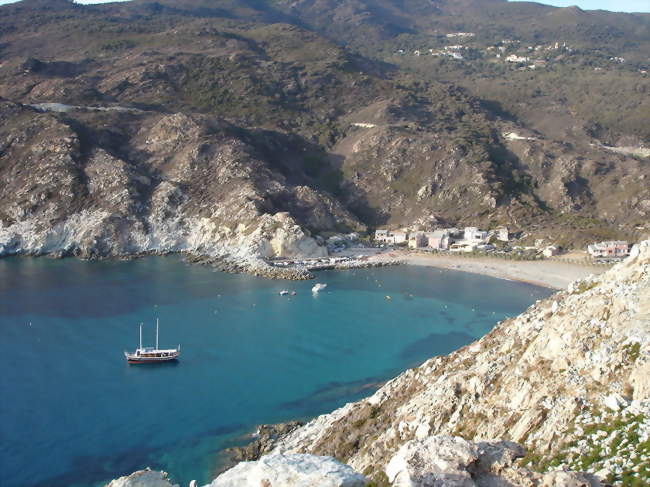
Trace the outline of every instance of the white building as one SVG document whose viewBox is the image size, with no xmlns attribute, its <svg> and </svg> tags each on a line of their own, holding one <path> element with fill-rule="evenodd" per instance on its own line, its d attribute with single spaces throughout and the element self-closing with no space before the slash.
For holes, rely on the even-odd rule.
<svg viewBox="0 0 650 487">
<path fill-rule="evenodd" d="M 594 257 L 623 257 L 629 255 L 629 245 L 627 241 L 605 241 L 596 243 L 589 245 L 587 249 L 590 255 Z"/>
<path fill-rule="evenodd" d="M 504 59 L 508 62 L 517 63 L 525 63 L 529 61 L 529 57 L 519 56 L 515 55 L 517 54 L 512 54 L 508 56 Z"/>
<path fill-rule="evenodd" d="M 397 232 L 393 232 L 394 242 L 396 244 L 398 244 L 406 242 L 408 238 L 408 232 L 404 231 L 395 231 Z"/>
<path fill-rule="evenodd" d="M 488 232 L 479 230 L 477 227 L 466 227 L 464 230 L 464 235 L 463 237 L 466 242 L 471 243 L 480 243 L 484 242 L 487 238 Z"/>
<path fill-rule="evenodd" d="M 556 255 L 559 253 L 559 249 L 557 247 L 553 246 L 547 246 L 542 252 L 543 256 L 548 258 Z"/>
</svg>

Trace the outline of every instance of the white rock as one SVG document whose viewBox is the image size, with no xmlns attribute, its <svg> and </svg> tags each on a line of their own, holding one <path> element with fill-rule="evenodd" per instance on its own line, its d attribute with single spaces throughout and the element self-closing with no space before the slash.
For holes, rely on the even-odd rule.
<svg viewBox="0 0 650 487">
<path fill-rule="evenodd" d="M 602 401 L 603 405 L 613 411 L 619 411 L 622 407 L 626 405 L 626 401 L 618 394 L 614 393 L 605 397 Z"/>
<path fill-rule="evenodd" d="M 347 466 L 330 457 L 318 456 L 303 454 L 293 454 L 289 455 L 271 455 L 262 457 L 259 461 L 241 463 L 217 477 L 208 487 L 357 487 L 363 487 L 366 482 L 365 477 Z"/>
<path fill-rule="evenodd" d="M 179 487 L 178 484 L 172 484 L 167 480 L 168 474 L 162 471 L 152 471 L 147 469 L 135 472 L 127 476 L 121 477 L 112 481 L 104 487 Z"/>
<path fill-rule="evenodd" d="M 444 436 L 433 436 L 423 440 L 412 440 L 404 444 L 392 458 L 385 469 L 386 474 L 394 487 L 408 487 L 443 486 L 472 487 L 476 486 L 466 468 L 478 459 L 478 451 L 475 445 L 461 438 L 443 435 Z"/>
</svg>

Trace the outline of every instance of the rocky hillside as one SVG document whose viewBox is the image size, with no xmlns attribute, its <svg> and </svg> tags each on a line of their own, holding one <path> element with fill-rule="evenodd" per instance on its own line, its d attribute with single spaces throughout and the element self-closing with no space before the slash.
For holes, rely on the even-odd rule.
<svg viewBox="0 0 650 487">
<path fill-rule="evenodd" d="M 355 227 L 362 225 L 328 194 L 300 184 L 297 177 L 284 175 L 281 167 L 273 167 L 262 153 L 278 148 L 286 154 L 304 149 L 300 144 L 292 149 L 292 141 L 261 132 L 245 132 L 222 121 L 198 115 L 166 114 L 138 111 L 86 111 L 67 107 L 64 117 L 4 101 L 0 107 L 3 142 L 0 171 L 4 182 L 0 189 L 4 204 L 0 213 L 0 254 L 25 253 L 75 254 L 85 258 L 151 252 L 187 251 L 195 254 L 244 260 L 258 256 L 287 255 L 324 255 L 327 251 L 310 236 L 308 228 L 320 230 L 336 225 Z"/>
<path fill-rule="evenodd" d="M 68 1 L 28 0 L 0 7 L 0 197 L 0 255 L 43 253 L 92 257 L 175 251 L 251 263 L 268 256 L 322 256 L 321 236 L 387 225 L 452 223 L 492 227 L 502 224 L 567 245 L 582 245 L 589 240 L 612 237 L 633 238 L 650 213 L 650 162 L 637 152 L 604 146 L 586 127 L 563 115 L 550 123 L 516 116 L 447 79 L 436 80 L 398 60 L 359 48 L 363 35 L 392 42 L 448 22 L 448 29 L 461 28 L 452 22 L 457 7 L 445 2 L 252 2 L 187 0 L 176 2 L 137 1 L 85 7 Z M 633 127 L 644 126 L 644 118 L 625 117 L 633 122 L 626 144 L 643 144 Z M 631 38 L 644 46 L 645 22 L 635 18 Z M 482 1 L 466 1 L 463 8 L 477 17 Z M 492 9 L 507 9 L 505 2 L 489 2 Z"/>
<path fill-rule="evenodd" d="M 560 467 L 589 471 L 618 485 L 645 485 L 650 479 L 650 240 L 634 248 L 631 258 L 604 274 L 572 283 L 569 288 L 533 305 L 520 316 L 500 323 L 485 337 L 445 357 L 435 357 L 395 378 L 370 397 L 319 417 L 276 442 L 273 453 L 305 452 L 332 456 L 375 478 L 394 470 L 391 458 L 409 442 L 422 442 L 435 435 L 447 434 L 475 441 L 499 439 L 520 443 L 529 450 L 521 464 L 542 472 Z"/>
</svg>

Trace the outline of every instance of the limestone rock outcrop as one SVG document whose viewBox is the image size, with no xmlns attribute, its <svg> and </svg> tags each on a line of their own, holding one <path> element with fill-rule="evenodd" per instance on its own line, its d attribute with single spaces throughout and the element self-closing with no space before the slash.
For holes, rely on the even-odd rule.
<svg viewBox="0 0 650 487">
<path fill-rule="evenodd" d="M 516 465 L 515 461 L 524 456 L 525 450 L 519 445 L 513 442 L 501 441 L 472 443 L 459 437 L 441 435 L 419 440 L 411 440 L 403 445 L 391 459 L 384 470 L 392 487 L 508 487 L 512 486 L 529 487 L 597 487 L 601 485 L 597 478 L 577 472 L 555 471 L 544 474 L 534 472 Z"/>
<path fill-rule="evenodd" d="M 341 463 L 330 457 L 322 457 L 304 454 L 296 454 L 292 455 L 276 455 L 264 456 L 260 460 L 252 462 L 243 462 L 220 475 L 211 483 L 204 487 L 315 487 L 364 487 L 366 483 L 366 478 L 348 466 Z"/>
<path fill-rule="evenodd" d="M 143 470 L 137 471 L 127 476 L 121 477 L 112 481 L 104 487 L 179 487 L 178 484 L 173 484 L 168 480 L 168 476 L 167 472 L 147 470 Z"/>
<path fill-rule="evenodd" d="M 0 130 L 0 200 L 0 255 L 73 255 L 85 258 L 122 256 L 146 253 L 183 252 L 197 256 L 235 261 L 245 270 L 261 266 L 260 259 L 271 257 L 321 257 L 327 255 L 327 248 L 313 236 L 308 228 L 318 231 L 330 230 L 339 225 L 357 228 L 360 222 L 328 194 L 312 187 L 301 186 L 297 189 L 264 155 L 266 139 L 243 133 L 225 122 L 202 115 L 131 113 L 133 126 L 123 133 L 104 133 L 100 127 L 115 124 L 120 115 L 113 112 L 95 112 L 90 120 L 72 122 L 16 104 L 0 101 L 0 119 L 5 122 Z"/>
</svg>

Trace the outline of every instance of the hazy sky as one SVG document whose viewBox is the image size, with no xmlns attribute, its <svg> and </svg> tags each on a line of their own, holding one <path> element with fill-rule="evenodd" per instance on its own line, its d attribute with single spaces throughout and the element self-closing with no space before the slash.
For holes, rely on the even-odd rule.
<svg viewBox="0 0 650 487">
<path fill-rule="evenodd" d="M 549 0 L 537 2 L 561 7 L 576 5 L 585 10 L 594 10 L 598 9 L 619 12 L 650 12 L 650 0 Z M 510 0 L 513 1 L 520 1 L 518 0 Z"/>
<path fill-rule="evenodd" d="M 538 2 L 558 6 L 566 6 L 577 5 L 581 8 L 587 10 L 599 9 L 622 12 L 650 12 L 650 0 L 547 0 L 549 1 Z M 77 3 L 107 3 L 114 0 L 77 0 Z M 0 0 L 0 4 L 11 3 L 17 0 Z M 127 1 L 125 0 L 117 0 L 120 1 Z"/>
</svg>

